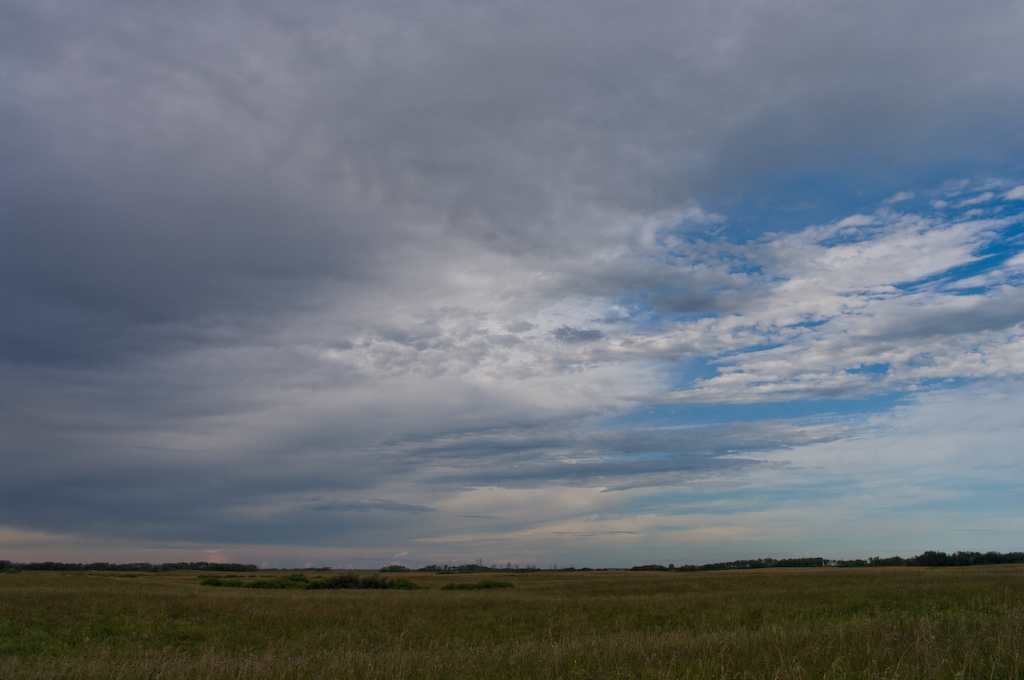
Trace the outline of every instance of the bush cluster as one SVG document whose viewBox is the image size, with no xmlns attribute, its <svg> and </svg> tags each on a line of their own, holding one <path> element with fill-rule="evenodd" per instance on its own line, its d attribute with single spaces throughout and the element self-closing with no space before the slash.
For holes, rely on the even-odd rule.
<svg viewBox="0 0 1024 680">
<path fill-rule="evenodd" d="M 470 583 L 449 583 L 442 587 L 442 590 L 465 590 L 512 588 L 513 584 L 507 582 L 492 580 L 481 580 L 481 581 Z"/>
<path fill-rule="evenodd" d="M 251 581 L 244 581 L 237 576 L 203 575 L 198 577 L 201 585 L 223 587 L 241 587 L 263 589 L 301 589 L 308 590 L 331 589 L 393 589 L 412 590 L 422 588 L 407 579 L 400 578 L 392 579 L 384 578 L 375 573 L 361 577 L 353 571 L 333 576 L 308 578 L 304 573 L 296 573 L 271 579 L 262 579 Z"/>
</svg>

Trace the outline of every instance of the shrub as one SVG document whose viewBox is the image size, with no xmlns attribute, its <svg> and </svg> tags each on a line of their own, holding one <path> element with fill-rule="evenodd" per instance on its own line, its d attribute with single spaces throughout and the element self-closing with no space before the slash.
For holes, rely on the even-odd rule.
<svg viewBox="0 0 1024 680">
<path fill-rule="evenodd" d="M 360 587 L 368 589 L 386 589 L 390 588 L 390 583 L 389 579 L 380 577 L 377 573 L 373 573 L 360 580 Z"/>
<path fill-rule="evenodd" d="M 262 579 L 246 583 L 245 587 L 262 589 L 305 589 L 308 585 L 307 581 L 294 580 L 290 577 L 283 576 L 272 579 Z"/>
<path fill-rule="evenodd" d="M 407 579 L 399 578 L 392 580 L 381 577 L 375 573 L 361 578 L 354 572 L 347 573 L 324 579 L 316 579 L 308 583 L 307 589 L 402 589 L 409 590 L 418 589 L 421 587 Z"/>
<path fill-rule="evenodd" d="M 414 590 L 419 589 L 423 589 L 423 587 L 405 578 L 397 578 L 393 580 L 392 579 L 390 587 L 393 589 Z"/>
<path fill-rule="evenodd" d="M 226 576 L 202 575 L 198 577 L 201 585 L 227 587 L 242 587 L 242 582 L 238 576 Z"/>
<path fill-rule="evenodd" d="M 308 589 L 349 589 L 361 587 L 358 575 L 353 572 L 348 572 L 323 579 L 317 579 L 311 582 L 307 586 Z"/>
<path fill-rule="evenodd" d="M 442 590 L 458 590 L 481 589 L 489 589 L 510 588 L 514 587 L 512 583 L 493 580 L 483 580 L 472 583 L 450 583 L 443 586 Z"/>
</svg>

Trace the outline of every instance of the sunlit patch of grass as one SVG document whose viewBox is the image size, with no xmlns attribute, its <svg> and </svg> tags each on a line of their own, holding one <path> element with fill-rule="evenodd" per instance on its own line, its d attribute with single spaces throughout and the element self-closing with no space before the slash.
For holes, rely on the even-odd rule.
<svg viewBox="0 0 1024 680">
<path fill-rule="evenodd" d="M 165 573 L 133 579 L 65 576 L 51 571 L 0 575 L 0 678 L 427 678 L 563 678 L 570 680 L 669 678 L 1022 678 L 1024 663 L 1024 566 L 1001 565 L 965 568 L 792 569 L 691 573 L 635 572 L 535 573 L 515 578 L 515 588 L 443 589 L 448 584 L 478 584 L 473 575 L 407 574 L 423 590 L 211 588 L 200 586 L 196 573 Z"/>
</svg>

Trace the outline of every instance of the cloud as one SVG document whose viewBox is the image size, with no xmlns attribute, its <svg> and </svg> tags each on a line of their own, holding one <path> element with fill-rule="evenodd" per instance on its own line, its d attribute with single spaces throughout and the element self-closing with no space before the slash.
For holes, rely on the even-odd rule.
<svg viewBox="0 0 1024 680">
<path fill-rule="evenodd" d="M 742 403 L 845 398 L 917 389 L 948 379 L 997 379 L 1022 373 L 1024 307 L 1015 255 L 984 265 L 998 283 L 966 295 L 958 287 L 958 269 L 985 261 L 977 253 L 993 247 L 1020 219 L 960 221 L 884 212 L 743 243 L 702 244 L 683 235 L 666 242 L 675 254 L 650 263 L 658 245 L 592 260 L 578 271 L 570 260 L 558 285 L 510 298 L 501 293 L 509 270 L 530 278 L 532 258 L 474 263 L 471 289 L 455 288 L 429 303 L 420 296 L 383 306 L 373 290 L 325 315 L 322 307 L 296 311 L 286 327 L 260 336 L 260 344 L 193 347 L 103 369 L 60 367 L 45 382 L 30 363 L 5 367 L 5 384 L 21 399 L 6 403 L 5 447 L 19 453 L 7 465 L 5 521 L 27 527 L 91 533 L 116 525 L 121 536 L 246 544 L 347 541 L 372 546 L 375 534 L 406 540 L 449 514 L 446 498 L 474 489 L 590 488 L 603 493 L 631 492 L 671 485 L 718 484 L 785 464 L 785 451 L 862 436 L 846 425 L 767 421 L 689 428 L 595 429 L 595 419 L 645 403 Z M 593 281 L 599 263 L 613 273 L 637 271 L 643 281 L 674 280 L 696 286 L 707 310 L 729 307 L 732 314 L 691 318 L 647 310 L 622 317 L 629 296 L 579 298 L 578 276 Z M 674 368 L 696 359 L 708 361 L 711 373 L 679 383 Z M 478 508 L 460 512 L 459 531 L 500 521 Z M 605 333 L 576 324 L 617 314 L 621 320 Z M 337 521 L 358 514 L 356 524 Z"/>
<path fill-rule="evenodd" d="M 842 228 L 849 227 L 859 227 L 869 225 L 875 223 L 875 218 L 865 215 L 857 214 L 843 219 L 836 223 L 836 227 Z"/>
<path fill-rule="evenodd" d="M 1009 200 L 1024 199 L 1024 185 L 1022 185 L 1014 188 L 1003 194 L 1003 199 Z"/>
<path fill-rule="evenodd" d="M 553 331 L 553 334 L 559 341 L 573 343 L 594 341 L 603 337 L 603 332 L 599 330 L 574 328 L 567 326 L 563 326 Z"/>
<path fill-rule="evenodd" d="M 912 191 L 901 191 L 886 199 L 883 202 L 883 204 L 891 204 L 911 199 L 915 197 L 915 193 Z"/>
<path fill-rule="evenodd" d="M 526 534 L 547 521 L 582 537 L 585 512 L 612 512 L 661 484 L 725 486 L 756 475 L 783 474 L 790 453 L 862 436 L 855 427 L 775 420 L 694 428 L 608 427 L 607 420 L 662 403 L 761 403 L 925 391 L 944 381 L 1010 380 L 1021 374 L 1020 217 L 1013 204 L 1020 178 L 976 181 L 964 168 L 1018 168 L 1023 55 L 1020 8 L 995 1 L 937 10 L 922 1 L 827 7 L 796 0 L 772 4 L 649 1 L 636 9 L 613 2 L 432 3 L 429 9 L 396 2 L 290 2 L 287 6 L 132 4 L 89 0 L 59 12 L 32 0 L 11 0 L 0 9 L 3 246 L 1 250 L 3 522 L 20 532 L 41 531 L 49 545 L 160 541 L 224 555 L 299 555 L 385 560 L 416 538 Z M 657 523 L 647 510 L 594 527 L 593 535 L 634 537 Z M 915 195 L 930 197 L 943 214 L 897 213 L 891 206 Z M 957 178 L 935 189 L 924 180 L 949 172 Z"/>
<path fill-rule="evenodd" d="M 428 507 L 405 504 L 386 500 L 372 499 L 363 501 L 334 502 L 324 501 L 315 502 L 310 505 L 311 509 L 322 511 L 339 512 L 345 512 L 349 511 L 364 512 L 372 510 L 380 510 L 415 514 L 435 511 Z"/>
<path fill-rule="evenodd" d="M 995 192 L 984 192 L 974 197 L 960 201 L 957 205 L 957 207 L 964 207 L 989 202 L 995 197 Z"/>
<path fill-rule="evenodd" d="M 785 239 L 785 245 L 769 243 L 767 253 L 785 252 L 773 273 L 778 277 L 758 311 L 714 321 L 702 328 L 695 322 L 679 325 L 676 338 L 688 328 L 707 338 L 697 342 L 708 348 L 713 337 L 718 341 L 719 376 L 695 380 L 692 390 L 673 392 L 673 399 L 751 402 L 766 399 L 816 398 L 906 388 L 926 380 L 1019 374 L 1024 368 L 1020 342 L 1024 313 L 1018 288 L 993 288 L 985 294 L 965 295 L 956 289 L 946 292 L 938 282 L 922 287 L 907 284 L 939 276 L 977 260 L 974 252 L 999 238 L 992 222 L 944 224 L 892 216 L 888 225 L 826 248 L 813 243 L 832 236 L 833 231 L 812 229 Z M 1006 261 L 991 271 L 1009 273 L 1013 265 Z M 865 366 L 889 367 L 883 373 L 863 372 Z"/>
</svg>

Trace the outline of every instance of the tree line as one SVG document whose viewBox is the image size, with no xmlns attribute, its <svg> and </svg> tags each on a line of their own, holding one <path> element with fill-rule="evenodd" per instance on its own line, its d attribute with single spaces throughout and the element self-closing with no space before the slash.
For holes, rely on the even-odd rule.
<svg viewBox="0 0 1024 680">
<path fill-rule="evenodd" d="M 887 558 L 871 557 L 867 559 L 841 560 L 834 560 L 821 557 L 813 557 L 782 559 L 764 558 L 732 561 L 699 565 L 667 566 L 653 564 L 631 567 L 635 571 L 709 571 L 787 567 L 868 567 L 901 566 L 943 567 L 1019 563 L 1024 563 L 1024 552 L 1001 553 L 993 551 L 984 553 L 967 551 L 960 551 L 950 554 L 934 551 L 926 551 L 917 557 L 905 558 L 897 556 Z"/>
<path fill-rule="evenodd" d="M 740 560 L 699 565 L 667 565 L 650 564 L 631 567 L 632 571 L 710 571 L 783 567 L 867 567 L 902 566 L 942 567 L 1024 563 L 1024 552 L 999 553 L 994 551 L 986 552 L 959 551 L 949 554 L 937 551 L 927 551 L 910 559 L 896 556 L 886 558 L 872 557 L 866 559 L 836 560 L 819 557 L 807 557 L 782 559 L 766 558 Z M 128 563 L 120 564 L 104 562 L 81 563 L 42 562 L 20 563 L 0 559 L 0 572 L 35 571 L 118 571 L 157 572 L 186 570 L 195 571 L 240 572 L 280 571 L 276 569 L 262 570 L 252 564 L 197 562 L 164 563 L 156 565 L 148 563 Z M 459 565 L 433 564 L 422 567 L 415 571 L 442 573 L 528 572 L 543 571 L 534 565 L 484 566 L 478 562 Z M 413 570 L 401 565 L 390 565 L 380 569 L 381 572 L 407 572 Z M 547 571 L 591 571 L 591 568 L 553 568 Z M 331 571 L 331 567 L 325 567 L 308 571 Z"/>
<path fill-rule="evenodd" d="M 42 562 L 22 563 L 17 563 L 6 560 L 0 560 L 0 571 L 127 571 L 158 572 L 183 570 L 202 571 L 247 572 L 260 571 L 256 565 L 231 563 L 190 562 L 166 563 L 155 565 L 148 563 L 132 563 L 118 564 L 105 562 L 83 563 Z"/>
</svg>

